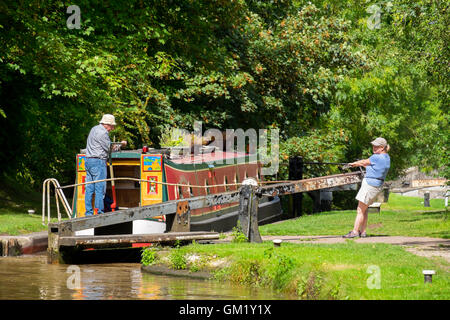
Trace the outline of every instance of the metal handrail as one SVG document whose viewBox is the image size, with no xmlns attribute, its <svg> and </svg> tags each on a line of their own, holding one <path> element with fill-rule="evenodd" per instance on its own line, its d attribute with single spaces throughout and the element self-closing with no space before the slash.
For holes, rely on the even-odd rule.
<svg viewBox="0 0 450 320">
<path fill-rule="evenodd" d="M 61 201 L 68 216 L 70 220 L 73 213 L 62 190 L 63 188 L 77 187 L 83 185 L 92 184 L 100 182 L 113 181 L 123 180 L 134 181 L 149 183 L 161 184 L 171 186 L 193 187 L 202 188 L 208 188 L 222 186 L 238 186 L 242 183 L 225 184 L 209 186 L 208 185 L 204 186 L 181 184 L 160 182 L 158 181 L 151 181 L 142 179 L 122 177 L 113 178 L 103 179 L 69 185 L 63 186 L 61 187 L 57 179 L 51 178 L 46 179 L 43 183 L 42 213 L 42 224 L 45 225 L 45 204 L 47 201 L 47 223 L 50 222 L 50 184 L 54 185 L 58 217 L 58 221 L 61 221 L 61 215 L 59 207 L 59 201 Z"/>
<path fill-rule="evenodd" d="M 66 212 L 70 220 L 72 216 L 72 210 L 70 207 L 57 179 L 53 178 L 49 178 L 44 180 L 43 184 L 42 203 L 42 224 L 45 225 L 45 216 L 46 202 L 47 204 L 47 225 L 50 221 L 50 193 L 51 185 L 53 185 L 55 190 L 55 197 L 58 217 L 58 221 L 61 221 L 61 214 L 59 206 L 59 201 L 61 201 Z"/>
</svg>

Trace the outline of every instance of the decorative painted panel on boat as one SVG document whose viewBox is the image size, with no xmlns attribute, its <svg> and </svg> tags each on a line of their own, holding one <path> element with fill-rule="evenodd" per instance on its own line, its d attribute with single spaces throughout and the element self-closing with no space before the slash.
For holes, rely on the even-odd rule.
<svg viewBox="0 0 450 320">
<path fill-rule="evenodd" d="M 143 171 L 147 172 L 148 171 L 161 171 L 161 156 L 147 155 L 145 155 L 142 157 L 143 161 Z"/>
</svg>

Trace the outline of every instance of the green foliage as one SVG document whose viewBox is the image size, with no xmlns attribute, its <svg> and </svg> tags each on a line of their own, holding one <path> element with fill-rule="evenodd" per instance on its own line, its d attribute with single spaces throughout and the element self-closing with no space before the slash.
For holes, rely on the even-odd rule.
<svg viewBox="0 0 450 320">
<path fill-rule="evenodd" d="M 260 18 L 256 15 L 249 15 L 249 23 L 244 30 L 249 43 L 246 55 L 249 63 L 247 70 L 251 76 L 248 86 L 252 91 L 252 95 L 245 96 L 243 101 L 246 108 L 241 111 L 257 110 L 256 120 L 270 119 L 269 124 L 275 125 L 280 128 L 283 138 L 307 133 L 312 127 L 319 125 L 320 116 L 327 111 L 338 81 L 352 69 L 360 65 L 364 65 L 365 57 L 354 48 L 350 47 L 349 39 L 346 33 L 349 27 L 349 21 L 334 17 L 326 17 L 315 5 L 309 4 L 287 16 L 272 27 L 266 27 Z M 353 47 L 359 47 L 354 42 Z"/>
<path fill-rule="evenodd" d="M 440 117 L 440 112 L 434 107 L 424 108 L 424 105 L 429 104 L 429 89 L 425 86 L 412 74 L 408 74 L 407 68 L 398 69 L 390 67 L 376 69 L 360 78 L 348 78 L 341 82 L 336 96 L 337 100 L 330 111 L 328 124 L 331 130 L 339 128 L 346 128 L 351 136 L 346 155 L 350 161 L 355 159 L 359 156 L 366 158 L 371 155 L 371 147 L 369 143 L 374 137 L 381 136 L 385 137 L 391 146 L 392 167 L 390 173 L 394 177 L 398 172 L 412 162 L 410 157 L 416 154 L 419 145 L 424 145 L 424 141 L 431 139 L 430 132 L 436 132 L 432 129 L 435 117 Z M 424 118 L 429 119 L 428 124 L 420 125 Z"/>
<path fill-rule="evenodd" d="M 302 156 L 305 161 L 320 162 L 344 162 L 348 142 L 349 138 L 344 129 L 338 129 L 329 131 L 321 130 L 312 130 L 306 135 L 299 137 L 293 137 L 285 140 L 280 143 L 280 177 L 283 179 L 288 179 L 288 170 L 289 158 L 295 156 Z M 305 165 L 304 174 L 304 178 L 315 177 L 322 175 L 327 175 L 340 172 L 337 166 L 327 166 Z"/>
<path fill-rule="evenodd" d="M 170 263 L 172 268 L 176 270 L 182 270 L 186 269 L 187 265 L 187 260 L 185 255 L 185 251 L 179 247 L 178 247 L 170 251 L 171 252 L 169 257 Z"/>
<path fill-rule="evenodd" d="M 186 137 L 186 135 L 178 128 L 171 128 L 168 124 L 165 128 L 164 132 L 162 132 L 160 140 L 160 145 L 165 147 L 184 146 L 189 146 L 190 148 L 190 144 L 188 140 L 192 138 L 188 137 Z"/>
<path fill-rule="evenodd" d="M 235 243 L 239 243 L 248 242 L 248 240 L 244 233 L 243 233 L 241 225 L 239 219 L 237 222 L 237 226 L 233 227 L 231 235 L 232 237 L 232 242 Z"/>
<path fill-rule="evenodd" d="M 141 257 L 141 264 L 144 266 L 146 266 L 154 264 L 157 260 L 158 256 L 157 255 L 157 250 L 154 248 L 149 247 L 142 250 Z"/>
<path fill-rule="evenodd" d="M 319 300 L 320 294 L 322 283 L 322 277 L 319 273 L 312 272 L 307 276 L 302 276 L 300 280 L 297 285 L 297 295 L 303 300 Z"/>
<path fill-rule="evenodd" d="M 173 127 L 191 130 L 195 119 L 202 121 L 205 128 L 280 128 L 283 143 L 281 158 L 299 153 L 312 160 L 331 159 L 341 163 L 370 155 L 369 140 L 381 134 L 392 144 L 392 177 L 411 164 L 427 169 L 444 167 L 448 176 L 448 109 L 449 103 L 448 74 L 449 58 L 448 7 L 444 1 L 420 0 L 399 0 L 362 3 L 356 0 L 274 1 L 244 0 L 235 1 L 169 0 L 147 3 L 138 0 L 101 2 L 82 0 L 77 2 L 81 12 L 81 29 L 67 29 L 67 2 L 33 0 L 0 4 L 0 125 L 3 129 L 0 137 L 2 170 L 36 186 L 49 176 L 59 178 L 62 184 L 73 182 L 74 155 L 84 146 L 90 129 L 105 112 L 114 113 L 119 124 L 113 134 L 117 140 L 127 139 L 131 148 L 139 148 L 144 144 L 155 148 L 166 143 L 163 136 Z M 367 28 L 368 7 L 376 3 L 382 11 L 380 29 Z"/>
<path fill-rule="evenodd" d="M 287 255 L 279 252 L 272 247 L 265 250 L 264 255 L 267 260 L 267 267 L 265 276 L 272 285 L 273 288 L 279 290 L 285 288 L 292 277 L 292 272 L 295 266 L 295 262 L 294 259 Z"/>
<path fill-rule="evenodd" d="M 229 270 L 227 270 L 226 274 L 221 276 L 228 276 L 231 281 L 237 283 L 245 285 L 256 285 L 256 286 L 260 283 L 262 270 L 261 271 L 262 266 L 259 260 L 254 258 L 250 258 L 248 259 L 237 259 L 232 265 Z"/>
<path fill-rule="evenodd" d="M 443 260 L 436 261 L 415 255 L 406 251 L 401 246 L 377 243 L 373 244 L 365 244 L 352 242 L 337 244 L 314 244 L 286 243 L 275 249 L 270 241 L 259 244 L 246 243 L 242 244 L 227 243 L 199 246 L 192 248 L 187 245 L 186 250 L 192 254 L 215 256 L 228 259 L 229 264 L 218 270 L 216 274 L 218 279 L 262 288 L 273 289 L 292 294 L 292 298 L 309 299 L 313 300 L 334 299 L 376 300 L 383 299 L 447 299 L 450 293 L 448 287 L 450 278 L 446 269 L 447 265 Z M 367 282 L 371 275 L 368 271 L 368 266 L 377 265 L 381 271 L 381 290 L 368 289 Z M 423 283 L 423 277 L 420 270 L 431 268 L 438 270 L 431 286 Z"/>
</svg>

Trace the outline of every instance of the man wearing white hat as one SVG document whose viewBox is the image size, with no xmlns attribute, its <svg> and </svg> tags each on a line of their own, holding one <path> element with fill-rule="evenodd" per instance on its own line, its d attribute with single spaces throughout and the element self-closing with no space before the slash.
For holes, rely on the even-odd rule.
<svg viewBox="0 0 450 320">
<path fill-rule="evenodd" d="M 111 141 L 109 136 L 109 132 L 114 129 L 116 124 L 114 116 L 110 114 L 104 114 L 98 125 L 94 126 L 91 130 L 87 139 L 85 169 L 86 167 L 86 182 L 107 179 L 107 170 L 106 163 L 111 145 Z M 104 198 L 106 190 L 106 182 L 98 182 L 100 183 L 86 184 L 85 197 L 86 216 L 90 216 L 93 215 L 94 211 L 92 207 L 92 197 L 95 192 L 95 201 L 94 205 L 100 214 L 104 212 Z M 122 141 L 122 146 L 127 145 L 126 141 Z"/>
</svg>

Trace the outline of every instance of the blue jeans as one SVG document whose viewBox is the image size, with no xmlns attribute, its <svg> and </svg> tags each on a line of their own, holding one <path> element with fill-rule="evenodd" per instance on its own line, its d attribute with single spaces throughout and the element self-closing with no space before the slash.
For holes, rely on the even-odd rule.
<svg viewBox="0 0 450 320">
<path fill-rule="evenodd" d="M 106 190 L 106 182 L 98 182 L 100 183 L 87 184 L 85 191 L 85 203 L 86 211 L 85 215 L 89 216 L 93 215 L 92 201 L 92 197 L 95 191 L 95 201 L 94 206 L 98 209 L 98 213 L 104 213 L 104 198 Z M 101 159 L 93 158 L 86 158 L 85 164 L 86 174 L 86 182 L 87 182 L 105 179 L 107 178 L 107 172 L 106 161 Z"/>
</svg>

